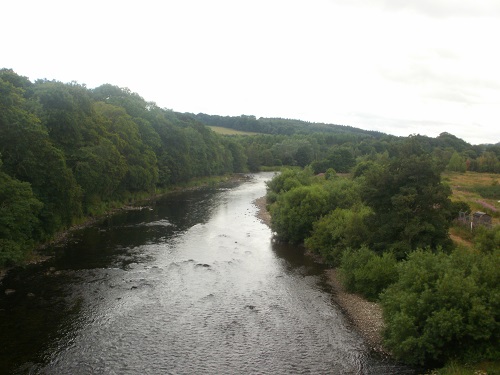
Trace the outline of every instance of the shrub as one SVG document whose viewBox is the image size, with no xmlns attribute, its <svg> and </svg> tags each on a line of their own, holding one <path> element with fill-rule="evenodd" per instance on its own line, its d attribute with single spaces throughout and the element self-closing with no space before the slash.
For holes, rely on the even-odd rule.
<svg viewBox="0 0 500 375">
<path fill-rule="evenodd" d="M 475 233 L 474 240 L 475 247 L 483 253 L 490 253 L 496 250 L 500 250 L 500 226 L 496 226 L 490 229 L 480 226 L 475 229 Z"/>
<path fill-rule="evenodd" d="M 384 336 L 384 344 L 398 359 L 411 364 L 431 365 L 441 364 L 455 358 L 460 358 L 470 361 L 499 358 L 500 352 L 499 346 L 500 328 L 500 272 L 500 251 L 484 254 L 464 249 L 457 249 L 450 256 L 440 251 L 434 253 L 420 249 L 408 255 L 408 260 L 399 264 L 398 269 L 399 279 L 380 296 L 386 325 Z"/>
<path fill-rule="evenodd" d="M 277 233 L 280 238 L 292 243 L 300 243 L 308 236 L 312 228 L 313 223 L 328 211 L 327 204 L 328 195 L 327 191 L 317 184 L 312 186 L 300 186 L 296 188 L 279 195 L 276 202 L 270 206 L 271 219 L 271 226 Z"/>
<path fill-rule="evenodd" d="M 380 256 L 368 248 L 364 246 L 357 250 L 353 250 L 349 249 L 344 252 L 341 261 L 340 273 L 344 284 L 347 290 L 361 294 L 369 300 L 374 300 L 378 299 L 379 295 L 383 290 L 396 281 L 397 277 L 397 272 L 396 267 L 397 261 L 393 254 L 389 253 L 385 253 Z"/>
<path fill-rule="evenodd" d="M 368 237 L 368 228 L 365 223 L 365 217 L 371 214 L 371 210 L 365 206 L 357 206 L 350 209 L 342 209 L 338 208 L 321 218 L 313 224 L 313 229 L 310 237 L 306 238 L 305 243 L 306 247 L 310 250 L 321 255 L 327 263 L 334 266 L 338 266 L 343 252 L 346 248 L 358 248 L 362 246 Z"/>
</svg>

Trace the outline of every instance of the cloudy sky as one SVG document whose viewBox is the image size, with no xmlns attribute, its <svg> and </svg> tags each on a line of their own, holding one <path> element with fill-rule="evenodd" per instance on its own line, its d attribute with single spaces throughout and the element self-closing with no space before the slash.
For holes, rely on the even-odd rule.
<svg viewBox="0 0 500 375">
<path fill-rule="evenodd" d="M 89 89 L 106 83 L 128 88 L 162 107 L 184 112 L 265 117 L 279 117 L 348 125 L 398 135 L 422 134 L 434 137 L 443 132 L 449 132 L 473 144 L 500 142 L 500 0 L 153 0 L 73 0 L 17 0 L 2 3 L 0 67 L 10 68 L 33 81 L 42 78 L 86 84 Z"/>
</svg>

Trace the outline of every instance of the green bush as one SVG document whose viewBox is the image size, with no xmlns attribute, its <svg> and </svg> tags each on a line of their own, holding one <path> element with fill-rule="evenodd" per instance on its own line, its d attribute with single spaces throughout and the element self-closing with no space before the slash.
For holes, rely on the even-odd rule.
<svg viewBox="0 0 500 375">
<path fill-rule="evenodd" d="M 385 346 L 399 359 L 407 363 L 425 365 L 438 365 L 458 357 L 470 361 L 499 358 L 500 315 L 500 251 L 484 254 L 464 249 L 458 249 L 449 255 L 440 251 L 434 253 L 420 249 L 408 255 L 408 260 L 400 263 L 398 267 L 399 280 L 392 285 L 380 296 L 386 325 L 384 336 Z"/>
<path fill-rule="evenodd" d="M 311 181 L 312 173 L 308 168 L 303 170 L 299 169 L 284 168 L 282 172 L 274 176 L 272 180 L 267 183 L 268 192 L 274 193 L 277 195 L 288 191 L 294 188 L 305 185 L 310 185 Z"/>
<path fill-rule="evenodd" d="M 280 238 L 291 243 L 300 243 L 307 237 L 312 229 L 313 222 L 319 219 L 320 217 L 328 212 L 327 202 L 328 198 L 328 192 L 319 185 L 312 186 L 300 186 L 296 188 L 279 195 L 276 202 L 270 206 L 271 218 L 272 216 L 271 225 Z"/>
<path fill-rule="evenodd" d="M 9 266 L 15 264 L 20 261 L 24 258 L 26 252 L 25 252 L 21 243 L 12 240 L 4 239 L 0 239 L 0 267 Z"/>
<path fill-rule="evenodd" d="M 483 253 L 490 253 L 496 250 L 500 250 L 500 226 L 496 226 L 491 229 L 480 226 L 475 229 L 474 242 L 475 247 Z"/>
<path fill-rule="evenodd" d="M 310 250 L 321 255 L 327 263 L 333 266 L 339 266 L 342 253 L 346 248 L 358 248 L 362 246 L 368 237 L 369 228 L 365 224 L 365 217 L 371 214 L 371 210 L 365 206 L 357 206 L 350 209 L 342 209 L 338 208 L 321 218 L 313 224 L 313 229 L 310 237 L 306 238 L 305 242 L 305 246 Z"/>
<path fill-rule="evenodd" d="M 286 191 L 282 190 L 277 196 L 276 201 L 270 205 L 271 221 L 271 226 L 280 238 L 291 243 L 301 243 L 310 235 L 314 225 L 312 224 L 331 211 L 337 208 L 347 208 L 359 203 L 359 189 L 357 183 L 351 180 L 343 179 L 332 179 L 334 180 L 323 181 L 307 186 L 301 185 Z"/>
<path fill-rule="evenodd" d="M 484 198 L 489 199 L 493 199 L 497 200 L 500 199 L 500 185 L 496 180 L 489 186 L 480 185 L 474 186 L 473 190 L 479 194 Z"/>
<path fill-rule="evenodd" d="M 397 280 L 396 259 L 392 253 L 385 253 L 380 256 L 368 248 L 364 246 L 357 250 L 348 249 L 343 253 L 341 261 L 340 272 L 343 282 L 347 290 L 361 294 L 369 300 L 377 300 L 381 292 Z"/>
</svg>

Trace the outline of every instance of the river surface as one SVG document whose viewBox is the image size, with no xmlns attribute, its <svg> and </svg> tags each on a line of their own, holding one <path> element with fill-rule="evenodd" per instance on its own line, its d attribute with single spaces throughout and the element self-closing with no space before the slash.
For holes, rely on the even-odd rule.
<svg viewBox="0 0 500 375">
<path fill-rule="evenodd" d="M 57 255 L 49 261 L 10 272 L 0 285 L 0 336 L 3 347 L 0 353 L 0 373 L 25 374 L 414 374 L 412 370 L 382 358 L 371 352 L 338 308 L 324 279 L 324 268 L 302 253 L 300 248 L 273 242 L 271 230 L 256 217 L 257 209 L 253 202 L 266 193 L 265 182 L 272 177 L 272 173 L 248 175 L 247 181 L 235 185 L 172 194 L 152 203 L 145 209 L 120 213 L 99 224 L 74 233 L 69 242 L 54 249 Z"/>
</svg>

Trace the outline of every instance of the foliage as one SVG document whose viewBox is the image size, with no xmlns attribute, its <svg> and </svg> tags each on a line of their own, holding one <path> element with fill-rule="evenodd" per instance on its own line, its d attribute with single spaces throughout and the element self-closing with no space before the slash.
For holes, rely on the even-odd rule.
<svg viewBox="0 0 500 375">
<path fill-rule="evenodd" d="M 393 158 L 385 165 L 377 165 L 364 173 L 364 184 L 362 195 L 367 205 L 373 209 L 374 213 L 369 224 L 373 231 L 371 245 L 375 251 L 392 250 L 398 259 L 403 259 L 407 253 L 417 248 L 430 246 L 434 248 L 441 246 L 449 247 L 451 243 L 448 237 L 448 229 L 452 218 L 450 210 L 451 202 L 449 198 L 451 191 L 447 186 L 440 183 L 440 174 L 433 165 L 432 161 L 429 156 L 425 154 L 416 140 L 410 138 L 406 143 L 402 144 Z"/>
<path fill-rule="evenodd" d="M 162 109 L 129 90 L 107 84 L 92 90 L 75 83 L 62 83 L 57 81 L 39 80 L 33 83 L 9 70 L 3 68 L 0 72 L 0 151 L 3 160 L 2 183 L 6 187 L 16 186 L 30 208 L 32 216 L 28 219 L 17 198 L 5 196 L 4 216 L 0 223 L 2 246 L 2 262 L 20 260 L 20 256 L 37 241 L 42 241 L 82 219 L 82 215 L 96 214 L 111 204 L 122 204 L 136 196 L 155 193 L 157 188 L 161 189 L 197 178 L 247 170 L 247 157 L 245 148 L 240 142 L 219 136 L 189 116 Z M 23 234 L 10 235 L 17 222 L 26 225 Z M 17 213 L 11 210 L 19 205 Z"/>
<path fill-rule="evenodd" d="M 276 202 L 272 205 L 270 210 L 272 219 L 271 224 L 274 231 L 278 233 L 279 237 L 284 240 L 293 243 L 300 243 L 308 236 L 312 228 L 312 223 L 328 212 L 328 193 L 318 185 L 300 186 L 290 190 L 278 196 Z"/>
<path fill-rule="evenodd" d="M 475 229 L 474 242 L 474 244 L 477 249 L 483 253 L 491 253 L 500 250 L 500 226 L 496 226 L 490 229 L 482 226 L 480 226 Z"/>
<path fill-rule="evenodd" d="M 33 238 L 39 237 L 40 233 L 40 222 L 37 216 L 44 205 L 34 196 L 29 183 L 19 181 L 9 176 L 0 169 L 0 266 L 4 266 L 12 262 L 21 260 L 25 254 L 27 249 L 31 247 Z"/>
<path fill-rule="evenodd" d="M 334 145 L 328 152 L 324 159 L 315 161 L 312 165 L 312 167 L 316 173 L 321 173 L 326 171 L 331 168 L 341 173 L 346 173 L 350 171 L 350 169 L 354 167 L 356 163 L 354 155 L 354 151 L 352 147 L 346 146 L 338 146 Z"/>
<path fill-rule="evenodd" d="M 397 280 L 397 263 L 396 259 L 392 253 L 377 254 L 364 245 L 358 249 L 348 248 L 343 252 L 342 257 L 340 271 L 343 283 L 348 290 L 355 293 L 359 293 L 368 299 L 373 301 L 377 300 L 381 292 Z"/>
<path fill-rule="evenodd" d="M 384 134 L 374 131 L 368 131 L 355 128 L 350 126 L 319 123 L 314 123 L 298 120 L 275 118 L 260 118 L 258 119 L 254 116 L 243 115 L 239 116 L 227 116 L 209 115 L 202 113 L 196 115 L 192 114 L 194 118 L 203 123 L 210 126 L 216 126 L 254 133 L 277 134 L 281 134 L 290 135 L 300 133 L 311 133 L 315 132 L 328 133 L 345 133 L 357 136 L 370 136 L 380 137 Z"/>
<path fill-rule="evenodd" d="M 310 170 L 303 170 L 297 169 L 285 168 L 271 180 L 267 184 L 268 192 L 267 199 L 268 203 L 272 203 L 276 201 L 278 195 L 286 192 L 294 188 L 301 186 L 309 186 L 312 182 Z"/>
<path fill-rule="evenodd" d="M 500 184 L 498 184 L 497 180 L 494 180 L 494 181 L 490 186 L 480 185 L 474 187 L 474 191 L 476 192 L 482 197 L 487 199 L 500 200 Z"/>
<path fill-rule="evenodd" d="M 324 258 L 326 262 L 334 266 L 338 266 L 343 252 L 346 248 L 351 248 L 355 249 L 361 247 L 366 241 L 369 236 L 369 228 L 367 227 L 365 219 L 372 213 L 368 207 L 360 205 L 347 209 L 337 208 L 313 223 L 313 229 L 310 236 L 305 239 L 305 246 L 314 252 L 319 254 Z"/>
<path fill-rule="evenodd" d="M 458 152 L 456 150 L 452 155 L 446 169 L 450 171 L 456 172 L 460 172 L 464 173 L 466 170 L 466 162 L 464 158 L 460 156 Z"/>
<path fill-rule="evenodd" d="M 434 253 L 429 251 L 417 250 L 398 266 L 399 280 L 388 287 L 381 297 L 386 325 L 385 344 L 397 358 L 412 364 L 441 364 L 454 358 L 461 358 L 472 361 L 497 358 L 500 354 L 500 325 L 499 321 L 500 307 L 500 254 L 498 250 L 488 254 L 484 254 L 458 249 L 449 255 L 441 251 Z"/>
<path fill-rule="evenodd" d="M 73 218 L 81 215 L 81 191 L 70 169 L 67 165 L 63 152 L 54 145 L 45 127 L 41 124 L 39 119 L 25 109 L 26 101 L 23 96 L 23 90 L 12 86 L 9 82 L 0 80 L 0 92 L 2 92 L 2 100 L 0 104 L 0 150 L 4 163 L 4 172 L 17 180 L 28 182 L 36 196 L 44 204 L 40 213 L 40 217 L 45 235 L 49 235 L 59 228 L 71 225 Z"/>
</svg>

